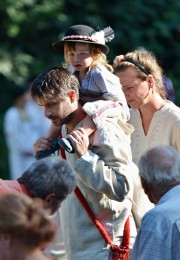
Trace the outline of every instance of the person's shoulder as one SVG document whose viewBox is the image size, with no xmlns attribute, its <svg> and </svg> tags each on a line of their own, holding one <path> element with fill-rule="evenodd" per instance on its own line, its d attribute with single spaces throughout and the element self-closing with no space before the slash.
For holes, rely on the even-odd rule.
<svg viewBox="0 0 180 260">
<path fill-rule="evenodd" d="M 0 179 L 0 195 L 5 194 L 10 192 L 14 192 L 14 186 L 15 188 L 18 184 L 17 180 L 6 180 Z"/>
<path fill-rule="evenodd" d="M 101 80 L 106 81 L 116 86 L 121 86 L 120 83 L 119 78 L 105 67 L 106 66 L 100 65 L 92 69 L 91 74 L 94 79 L 99 80 L 97 79 Z"/>
<path fill-rule="evenodd" d="M 110 75 L 113 75 L 113 77 L 118 77 L 115 75 L 110 71 L 103 65 L 98 65 L 98 66 L 91 68 L 91 72 L 94 76 L 95 74 L 98 75 L 108 75 L 106 74 Z"/>
<path fill-rule="evenodd" d="M 139 110 L 137 109 L 130 108 L 129 110 L 130 114 L 130 120 L 128 121 L 132 121 L 133 119 L 138 117 L 139 116 L 140 116 Z"/>
<path fill-rule="evenodd" d="M 2 179 L 0 179 L 0 185 L 5 181 Z"/>
<path fill-rule="evenodd" d="M 159 225 L 168 225 L 171 223 L 175 222 L 177 218 L 180 220 L 179 210 L 180 210 L 179 198 L 180 192 L 180 185 L 175 186 L 177 187 L 172 188 L 161 197 L 161 198 L 154 208 L 153 208 L 148 212 L 145 214 L 147 220 L 149 220 L 149 222 L 153 222 L 153 221 L 158 219 Z"/>
<path fill-rule="evenodd" d="M 2 194 L 2 192 L 7 190 L 8 192 L 9 188 L 8 182 L 10 181 L 6 180 L 0 179 L 0 194 Z"/>
<path fill-rule="evenodd" d="M 171 101 L 167 101 L 165 107 L 164 105 L 164 109 L 161 111 L 163 111 L 168 114 L 168 117 L 170 121 L 178 123 L 179 126 L 180 122 L 180 108 L 172 102 Z"/>
<path fill-rule="evenodd" d="M 168 110 L 168 111 L 172 113 L 176 113 L 180 114 L 180 107 L 177 106 L 177 105 L 170 101 L 167 101 L 165 107 L 164 108 Z"/>
<path fill-rule="evenodd" d="M 129 110 L 131 114 L 139 114 L 139 110 L 137 109 L 130 108 Z"/>
<path fill-rule="evenodd" d="M 108 70 L 104 67 L 106 66 L 100 65 L 97 66 L 92 68 L 91 69 L 91 74 L 95 75 L 96 74 L 100 74 Z"/>
<path fill-rule="evenodd" d="M 151 243 L 156 240 L 161 241 L 167 241 L 168 237 L 171 237 L 171 235 L 173 224 L 173 219 L 171 216 L 171 210 L 168 211 L 168 210 L 167 206 L 165 209 L 161 209 L 161 205 L 156 205 L 153 209 L 149 210 L 144 216 L 142 220 L 141 225 L 139 231 L 139 239 L 142 241 L 148 241 Z"/>
<path fill-rule="evenodd" d="M 4 117 L 11 117 L 12 116 L 13 117 L 17 115 L 18 113 L 19 115 L 19 113 L 18 109 L 14 106 L 13 106 L 11 107 L 10 107 L 6 110 L 4 115 L 6 116 Z"/>
<path fill-rule="evenodd" d="M 141 222 L 142 227 L 144 226 L 149 229 L 151 230 L 152 229 L 160 228 L 164 225 L 167 225 L 171 223 L 171 211 L 168 206 L 167 204 L 162 204 L 158 205 L 158 203 L 156 206 L 151 209 L 147 212 L 145 214 L 142 220 L 142 224 Z"/>
<path fill-rule="evenodd" d="M 165 208 L 167 203 L 171 205 L 171 207 L 175 207 L 175 210 L 174 211 L 179 208 L 180 211 L 179 197 L 180 195 L 180 184 L 178 185 L 177 185 L 167 191 L 161 198 L 159 202 L 160 206 L 161 204 L 163 208 L 165 204 Z"/>
</svg>

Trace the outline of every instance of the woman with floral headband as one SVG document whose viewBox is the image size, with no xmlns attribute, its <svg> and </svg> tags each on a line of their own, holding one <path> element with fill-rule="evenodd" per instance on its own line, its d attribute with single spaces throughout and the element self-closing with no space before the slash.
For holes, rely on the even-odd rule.
<svg viewBox="0 0 180 260">
<path fill-rule="evenodd" d="M 125 123 L 129 118 L 129 109 L 123 92 L 122 91 L 118 77 L 113 74 L 113 67 L 108 64 L 106 55 L 110 49 L 106 46 L 106 42 L 111 41 L 114 37 L 114 32 L 110 27 L 97 31 L 90 27 L 85 25 L 74 25 L 67 30 L 63 38 L 53 44 L 53 48 L 59 52 L 63 52 L 65 57 L 66 65 L 67 69 L 72 71 L 78 79 L 80 84 L 80 99 L 81 103 L 88 107 L 88 114 L 83 124 L 83 127 L 89 135 L 94 131 L 96 127 L 95 124 L 101 124 L 101 120 L 109 113 L 118 113 L 120 120 Z M 41 151 L 46 149 L 50 149 L 51 142 L 53 140 L 58 137 L 61 130 L 52 124 L 48 132 L 48 136 L 44 141 L 45 147 L 43 147 Z M 73 149 L 67 139 L 61 139 L 58 141 L 68 152 L 73 152 Z M 90 104 L 85 102 L 91 102 L 93 101 L 97 101 Z M 94 122 L 91 118 L 93 114 Z M 48 153 L 46 150 L 46 156 Z"/>
<path fill-rule="evenodd" d="M 162 69 L 159 65 L 154 54 L 148 51 L 135 50 L 124 55 L 117 56 L 114 61 L 115 73 L 120 79 L 122 85 L 122 89 L 124 93 L 129 106 L 131 107 L 130 112 L 130 118 L 129 122 L 133 125 L 135 129 L 131 136 L 131 143 L 133 160 L 137 165 L 142 153 L 148 148 L 157 145 L 170 145 L 180 152 L 180 108 L 166 98 L 166 93 L 163 84 L 163 73 Z"/>
</svg>

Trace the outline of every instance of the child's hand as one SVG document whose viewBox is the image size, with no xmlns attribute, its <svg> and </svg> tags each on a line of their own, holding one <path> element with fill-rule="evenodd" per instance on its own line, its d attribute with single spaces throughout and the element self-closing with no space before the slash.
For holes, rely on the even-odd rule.
<svg viewBox="0 0 180 260">
<path fill-rule="evenodd" d="M 113 63 L 116 68 L 119 64 L 120 66 L 120 64 L 124 59 L 124 55 L 120 55 L 116 56 L 113 62 Z"/>
<path fill-rule="evenodd" d="M 42 137 L 41 137 L 35 142 L 33 146 L 34 148 L 34 155 L 38 154 L 37 153 L 37 152 L 42 151 L 49 150 L 52 142 L 52 139 L 49 138 L 45 136 L 44 136 Z"/>
</svg>

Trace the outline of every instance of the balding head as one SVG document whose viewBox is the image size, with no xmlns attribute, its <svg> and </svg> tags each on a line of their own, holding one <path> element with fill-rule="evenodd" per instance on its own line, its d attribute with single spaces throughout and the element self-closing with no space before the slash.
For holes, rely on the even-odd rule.
<svg viewBox="0 0 180 260">
<path fill-rule="evenodd" d="M 180 184 L 180 155 L 173 147 L 169 146 L 158 146 L 151 148 L 144 152 L 144 153 L 141 157 L 138 165 L 139 169 L 139 173 L 142 180 L 142 183 L 146 193 L 149 197 L 149 192 L 152 191 L 157 198 L 159 198 L 167 191 L 172 187 L 176 186 L 176 185 Z"/>
</svg>

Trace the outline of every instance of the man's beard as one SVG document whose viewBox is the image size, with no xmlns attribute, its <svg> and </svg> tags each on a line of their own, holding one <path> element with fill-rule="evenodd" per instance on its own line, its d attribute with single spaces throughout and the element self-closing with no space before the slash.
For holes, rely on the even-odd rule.
<svg viewBox="0 0 180 260">
<path fill-rule="evenodd" d="M 48 119 L 50 119 L 54 125 L 58 126 L 62 126 L 63 124 L 67 124 L 71 122 L 74 118 L 75 116 L 74 117 L 74 112 L 71 113 L 62 119 L 58 117 L 53 116 L 49 116 Z M 56 123 L 52 121 L 56 121 L 58 123 Z"/>
<path fill-rule="evenodd" d="M 72 122 L 75 116 L 75 112 L 72 112 L 63 119 L 61 119 L 61 125 L 70 123 L 71 122 Z"/>
</svg>

